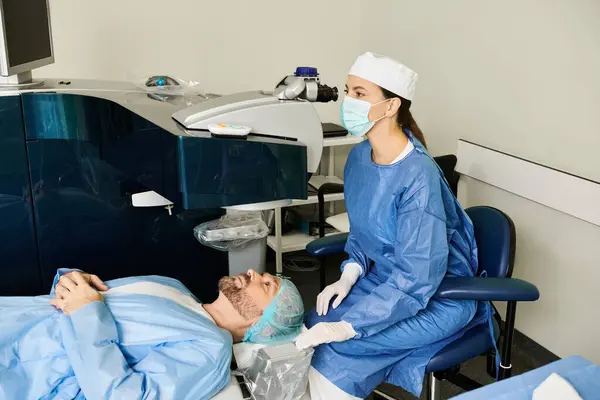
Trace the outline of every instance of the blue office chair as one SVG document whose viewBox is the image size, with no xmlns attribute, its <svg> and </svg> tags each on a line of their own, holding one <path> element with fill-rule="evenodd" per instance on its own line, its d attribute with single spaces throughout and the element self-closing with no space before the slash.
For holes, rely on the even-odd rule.
<svg viewBox="0 0 600 400">
<path fill-rule="evenodd" d="M 466 210 L 474 225 L 476 241 L 478 246 L 479 270 L 487 273 L 486 277 L 450 277 L 443 280 L 435 296 L 439 298 L 486 301 L 504 301 L 508 303 L 504 322 L 497 311 L 493 322 L 494 335 L 496 342 L 502 337 L 501 356 L 502 363 L 498 372 L 498 381 L 511 376 L 511 353 L 514 330 L 516 307 L 517 301 L 536 301 L 539 297 L 539 291 L 535 286 L 522 280 L 511 278 L 514 264 L 516 240 L 515 228 L 513 222 L 506 214 L 494 208 L 482 206 L 470 208 Z M 446 380 L 466 390 L 473 390 L 483 385 L 460 373 L 460 364 L 481 355 L 488 356 L 487 371 L 492 377 L 496 377 L 494 344 L 491 338 L 489 324 L 481 324 L 467 331 L 463 337 L 448 345 L 431 359 L 426 369 L 429 379 L 426 391 L 430 400 L 441 400 L 440 384 L 442 380 Z M 342 234 L 319 239 L 307 245 L 307 251 L 314 256 L 320 257 L 342 253 L 348 234 Z M 375 394 L 376 398 L 394 400 L 392 397 L 376 389 Z"/>
</svg>

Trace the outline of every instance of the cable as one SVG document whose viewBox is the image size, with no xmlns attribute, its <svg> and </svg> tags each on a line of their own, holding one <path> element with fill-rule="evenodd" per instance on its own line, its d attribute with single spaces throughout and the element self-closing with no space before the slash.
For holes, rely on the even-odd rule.
<svg viewBox="0 0 600 400">
<path fill-rule="evenodd" d="M 299 256 L 291 255 L 285 257 L 283 261 L 283 266 L 287 269 L 291 271 L 298 272 L 311 272 L 319 270 L 321 267 L 319 261 L 313 257 L 307 256 Z"/>
</svg>

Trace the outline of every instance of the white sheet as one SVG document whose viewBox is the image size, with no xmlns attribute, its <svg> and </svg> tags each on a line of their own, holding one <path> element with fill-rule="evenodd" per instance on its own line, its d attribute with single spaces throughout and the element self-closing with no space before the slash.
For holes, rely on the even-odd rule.
<svg viewBox="0 0 600 400">
<path fill-rule="evenodd" d="M 570 383 L 556 373 L 552 373 L 543 383 L 534 390 L 532 400 L 582 400 L 582 399 Z"/>
<path fill-rule="evenodd" d="M 229 385 L 215 396 L 214 396 L 212 400 L 243 400 L 243 397 L 241 389 L 239 386 L 235 377 L 231 376 L 230 380 Z"/>
</svg>

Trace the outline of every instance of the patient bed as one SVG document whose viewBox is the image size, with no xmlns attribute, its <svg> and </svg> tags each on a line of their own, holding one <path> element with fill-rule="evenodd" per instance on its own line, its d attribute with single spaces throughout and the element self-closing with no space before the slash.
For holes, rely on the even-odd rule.
<svg viewBox="0 0 600 400">
<path fill-rule="evenodd" d="M 215 396 L 214 395 L 213 400 L 246 400 L 242 393 L 242 391 L 238 383 L 233 375 L 232 375 L 228 386 L 220 392 Z"/>
<path fill-rule="evenodd" d="M 551 373 L 556 372 L 570 382 L 583 399 L 595 399 L 600 391 L 600 367 L 580 357 L 570 357 L 515 377 L 482 388 L 459 396 L 453 399 L 460 400 L 492 399 L 499 400 L 529 400 L 535 388 L 541 384 Z M 212 400 L 243 400 L 250 399 L 249 395 L 244 396 L 242 390 L 233 374 L 229 385 Z M 235 344 L 234 349 L 234 355 L 239 365 L 247 365 L 251 360 L 253 348 L 246 345 Z M 307 393 L 302 400 L 311 400 L 310 395 Z"/>
<path fill-rule="evenodd" d="M 240 386 L 237 381 L 235 376 L 232 375 L 230 381 L 229 385 L 213 398 L 213 400 L 249 400 L 252 398 L 248 395 L 244 395 Z M 310 396 L 307 392 L 303 398 L 303 400 L 311 400 Z"/>
</svg>

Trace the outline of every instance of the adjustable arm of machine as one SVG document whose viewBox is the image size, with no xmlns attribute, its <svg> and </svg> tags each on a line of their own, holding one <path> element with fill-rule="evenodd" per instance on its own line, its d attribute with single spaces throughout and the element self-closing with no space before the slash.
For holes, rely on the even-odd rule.
<svg viewBox="0 0 600 400">
<path fill-rule="evenodd" d="M 299 67 L 294 75 L 287 76 L 277 85 L 274 96 L 281 100 L 290 100 L 299 99 L 306 100 L 310 102 L 321 102 L 325 103 L 331 101 L 338 101 L 338 89 L 335 87 L 332 88 L 326 85 L 322 85 L 316 68 L 304 67 Z"/>
</svg>

